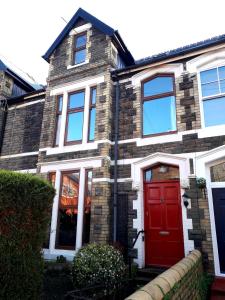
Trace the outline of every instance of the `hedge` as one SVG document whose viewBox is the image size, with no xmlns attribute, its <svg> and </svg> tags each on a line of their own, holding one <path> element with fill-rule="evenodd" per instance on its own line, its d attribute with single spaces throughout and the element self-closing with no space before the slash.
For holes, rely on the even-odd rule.
<svg viewBox="0 0 225 300">
<path fill-rule="evenodd" d="M 53 199 L 55 192 L 54 188 L 46 181 L 36 176 L 29 174 L 18 173 L 10 171 L 0 170 L 0 299 L 10 300 L 17 299 L 30 299 L 34 300 L 40 298 L 43 275 L 43 269 L 42 246 L 46 236 L 47 228 L 50 218 Z"/>
</svg>

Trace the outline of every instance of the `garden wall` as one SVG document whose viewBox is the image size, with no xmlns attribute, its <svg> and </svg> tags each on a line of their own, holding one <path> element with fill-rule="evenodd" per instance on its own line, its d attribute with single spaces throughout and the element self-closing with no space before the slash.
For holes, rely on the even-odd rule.
<svg viewBox="0 0 225 300">
<path fill-rule="evenodd" d="M 202 264 L 202 258 L 201 254 L 198 250 L 194 250 L 194 251 L 175 265 L 169 269 L 158 276 L 153 280 L 130 296 L 125 299 L 128 300 L 160 300 L 162 299 L 167 300 L 172 299 L 170 300 L 180 299 L 184 300 L 188 299 L 199 300 L 205 299 L 203 295 L 205 293 L 204 286 L 204 280 Z"/>
</svg>

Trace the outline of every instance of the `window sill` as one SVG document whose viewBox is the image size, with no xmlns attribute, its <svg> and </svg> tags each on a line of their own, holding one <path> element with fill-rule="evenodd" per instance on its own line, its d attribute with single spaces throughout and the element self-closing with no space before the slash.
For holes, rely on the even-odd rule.
<svg viewBox="0 0 225 300">
<path fill-rule="evenodd" d="M 80 151 L 90 150 L 97 149 L 98 147 L 98 143 L 97 141 L 93 141 L 93 142 L 82 143 L 70 145 L 59 146 L 51 148 L 47 148 L 46 155 L 50 155 L 64 153 Z"/>
<path fill-rule="evenodd" d="M 86 64 L 89 63 L 89 60 L 87 60 L 84 62 L 79 64 L 73 65 L 71 65 L 67 66 L 67 69 L 72 69 Z"/>
<path fill-rule="evenodd" d="M 217 125 L 205 127 L 202 127 L 198 132 L 198 138 L 212 137 L 215 136 L 221 136 L 225 135 L 225 124 L 221 124 L 223 125 Z"/>
</svg>

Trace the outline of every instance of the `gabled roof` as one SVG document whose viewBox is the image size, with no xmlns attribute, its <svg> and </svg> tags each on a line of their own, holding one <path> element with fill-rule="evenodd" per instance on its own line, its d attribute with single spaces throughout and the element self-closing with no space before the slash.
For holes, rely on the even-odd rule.
<svg viewBox="0 0 225 300">
<path fill-rule="evenodd" d="M 133 65 L 134 63 L 134 59 L 130 52 L 128 50 L 117 30 L 115 30 L 95 17 L 84 10 L 80 8 L 77 11 L 62 31 L 47 51 L 42 57 L 48 62 L 50 57 L 53 52 L 60 44 L 63 40 L 69 33 L 74 27 L 79 18 L 81 18 L 86 21 L 90 23 L 97 29 L 107 35 L 111 37 L 117 46 L 119 53 L 121 56 L 126 65 Z"/>
<path fill-rule="evenodd" d="M 2 56 L 0 58 L 0 71 L 4 71 L 6 73 L 11 77 L 24 89 L 28 92 L 34 91 L 41 88 L 41 85 L 37 84 L 29 75 L 23 72 L 17 68 L 11 63 Z"/>
</svg>

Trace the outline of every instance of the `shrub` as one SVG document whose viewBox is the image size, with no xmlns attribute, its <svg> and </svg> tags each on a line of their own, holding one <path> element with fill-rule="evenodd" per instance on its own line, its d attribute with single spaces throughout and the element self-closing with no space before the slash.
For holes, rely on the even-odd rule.
<svg viewBox="0 0 225 300">
<path fill-rule="evenodd" d="M 91 286 L 100 285 L 108 289 L 114 289 L 118 288 L 120 284 L 122 284 L 125 277 L 126 267 L 121 253 L 110 245 L 90 244 L 85 247 L 80 249 L 74 259 L 73 264 L 72 271 L 74 286 L 78 288 L 90 287 Z"/>
<path fill-rule="evenodd" d="M 51 212 L 52 202 L 55 193 L 54 189 L 48 182 L 43 180 L 38 177 L 28 174 L 24 174 L 8 171 L 0 170 L 0 263 L 0 299 L 24 299 L 39 299 L 42 282 L 43 266 L 43 262 L 41 250 L 45 238 Z"/>
</svg>

